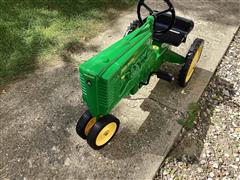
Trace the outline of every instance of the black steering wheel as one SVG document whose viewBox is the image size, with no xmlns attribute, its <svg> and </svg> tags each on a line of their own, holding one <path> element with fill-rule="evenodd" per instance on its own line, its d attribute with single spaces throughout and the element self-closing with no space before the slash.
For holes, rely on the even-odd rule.
<svg viewBox="0 0 240 180">
<path fill-rule="evenodd" d="M 165 29 L 161 31 L 155 31 L 155 33 L 164 33 L 170 30 L 173 26 L 175 22 L 176 17 L 175 10 L 171 2 L 169 1 L 171 0 L 162 0 L 168 5 L 168 9 L 161 12 L 156 11 L 151 9 L 148 5 L 145 4 L 144 0 L 139 0 L 137 9 L 137 13 L 139 21 L 141 24 L 141 26 L 144 22 L 141 15 L 141 10 L 142 6 L 148 11 L 150 15 L 154 16 L 156 18 L 161 15 L 169 12 L 171 13 L 171 21 L 168 27 Z"/>
</svg>

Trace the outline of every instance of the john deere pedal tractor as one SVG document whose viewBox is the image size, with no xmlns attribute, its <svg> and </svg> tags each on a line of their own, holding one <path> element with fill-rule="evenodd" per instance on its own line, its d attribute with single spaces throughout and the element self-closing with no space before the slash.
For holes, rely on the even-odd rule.
<svg viewBox="0 0 240 180">
<path fill-rule="evenodd" d="M 168 62 L 180 64 L 182 67 L 179 73 L 178 82 L 181 87 L 186 87 L 192 76 L 197 63 L 201 55 L 204 43 L 204 40 L 200 39 L 195 40 L 185 58 L 169 49 L 172 46 L 177 46 L 186 41 L 187 36 L 194 27 L 193 21 L 181 17 L 175 16 L 175 10 L 170 0 L 164 0 L 168 7 L 167 10 L 161 12 L 151 9 L 143 0 L 139 0 L 137 10 L 138 20 L 134 21 L 130 26 L 122 39 L 117 42 L 84 63 L 80 65 L 80 78 L 82 90 L 82 97 L 88 108 L 88 110 L 82 115 L 77 124 L 76 129 L 79 136 L 87 140 L 88 144 L 94 149 L 99 149 L 106 145 L 113 137 L 116 133 L 119 127 L 119 120 L 114 116 L 109 114 L 121 99 L 127 96 L 135 94 L 141 87 L 148 84 L 151 76 L 155 75 L 162 80 L 173 81 L 174 77 L 170 74 L 161 70 L 160 67 L 163 63 Z M 143 19 L 141 13 L 143 7 L 149 12 L 149 16 Z"/>
</svg>

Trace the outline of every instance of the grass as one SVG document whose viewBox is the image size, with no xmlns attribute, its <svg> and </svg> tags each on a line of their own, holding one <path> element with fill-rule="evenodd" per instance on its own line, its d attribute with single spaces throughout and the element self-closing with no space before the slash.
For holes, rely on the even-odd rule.
<svg viewBox="0 0 240 180">
<path fill-rule="evenodd" d="M 179 118 L 178 123 L 181 125 L 185 128 L 188 129 L 192 129 L 194 126 L 194 124 L 200 111 L 200 107 L 198 103 L 192 103 L 190 104 L 189 104 L 187 112 L 187 115 L 186 119 L 180 119 Z"/>
<path fill-rule="evenodd" d="M 66 0 L 0 0 L 0 84 L 7 81 L 33 71 L 41 61 L 50 61 L 54 55 L 60 54 L 64 47 L 74 41 L 74 42 L 79 41 L 79 42 L 86 41 L 90 38 L 97 35 L 98 32 L 104 29 L 107 22 L 108 22 L 118 16 L 119 10 L 123 10 L 134 4 L 134 0 Z"/>
</svg>

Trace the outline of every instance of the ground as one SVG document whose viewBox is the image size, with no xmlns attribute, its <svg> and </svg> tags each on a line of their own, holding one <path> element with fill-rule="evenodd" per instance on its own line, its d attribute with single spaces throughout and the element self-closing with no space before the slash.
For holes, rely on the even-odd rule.
<svg viewBox="0 0 240 180">
<path fill-rule="evenodd" d="M 194 128 L 186 131 L 182 131 L 182 136 L 176 143 L 163 165 L 159 170 L 158 174 L 155 180 L 160 179 L 240 179 L 240 127 L 240 78 L 240 31 L 238 31 L 226 54 L 223 58 L 221 63 L 207 88 L 199 101 L 201 107 L 201 111 L 197 120 Z"/>
</svg>

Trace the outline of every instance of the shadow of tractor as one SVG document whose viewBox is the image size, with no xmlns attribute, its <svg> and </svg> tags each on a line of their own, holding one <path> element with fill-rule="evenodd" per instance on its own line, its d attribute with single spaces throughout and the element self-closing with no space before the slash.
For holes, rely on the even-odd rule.
<svg viewBox="0 0 240 180">
<path fill-rule="evenodd" d="M 183 132 L 176 142 L 169 154 L 169 160 L 173 159 L 187 163 L 191 164 L 198 163 L 204 147 L 204 142 L 206 138 L 208 131 L 210 125 L 215 125 L 211 121 L 216 107 L 222 105 L 220 104 L 232 103 L 232 98 L 235 94 L 233 88 L 233 84 L 217 76 L 212 78 L 210 83 L 203 93 L 199 102 L 198 102 L 201 108 L 201 110 L 195 124 L 194 128 L 183 131 Z"/>
<path fill-rule="evenodd" d="M 169 140 L 175 142 L 175 143 L 170 152 L 169 156 L 179 159 L 186 156 L 190 163 L 197 163 L 203 149 L 203 144 L 207 134 L 209 127 L 211 124 L 211 118 L 213 114 L 214 108 L 223 102 L 223 99 L 226 99 L 224 92 L 227 91 L 232 95 L 234 93 L 232 84 L 220 78 L 216 77 L 211 80 L 216 83 L 218 87 L 215 92 L 216 97 L 209 96 L 207 101 L 204 97 L 208 90 L 214 88 L 211 83 L 203 94 L 198 104 L 200 104 L 200 108 L 199 117 L 196 117 L 194 128 L 187 130 L 182 130 L 185 133 L 176 134 L 175 131 L 181 132 L 181 126 L 176 121 L 186 117 L 182 110 L 181 102 L 185 101 L 191 103 L 189 100 L 195 88 L 198 88 L 199 82 L 203 75 L 204 76 L 211 77 L 211 73 L 201 69 L 197 69 L 195 74 L 191 82 L 188 87 L 184 90 L 190 94 L 186 95 L 182 94 L 183 89 L 178 87 L 175 83 L 170 83 L 160 80 L 152 91 L 148 98 L 146 98 L 140 106 L 143 111 L 149 112 L 149 114 L 136 133 L 132 133 L 131 127 L 125 126 L 113 140 L 110 146 L 106 146 L 103 150 L 99 151 L 104 155 L 112 159 L 123 159 L 130 158 L 138 154 L 144 154 L 146 153 L 161 156 L 165 156 L 169 148 L 168 145 Z M 171 68 L 170 70 L 174 75 L 179 70 L 178 66 L 171 65 L 165 68 Z M 176 104 L 176 109 L 169 108 L 168 100 Z M 178 107 L 181 111 L 177 111 Z M 230 95 L 228 100 L 231 100 Z M 186 107 L 184 107 L 186 113 Z"/>
</svg>

